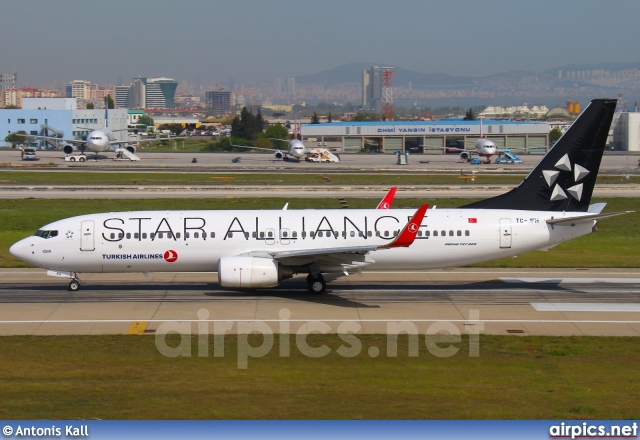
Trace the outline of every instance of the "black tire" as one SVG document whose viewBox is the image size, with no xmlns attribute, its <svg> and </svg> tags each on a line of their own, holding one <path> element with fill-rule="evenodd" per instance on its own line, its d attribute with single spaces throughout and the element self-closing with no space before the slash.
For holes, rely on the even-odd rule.
<svg viewBox="0 0 640 440">
<path fill-rule="evenodd" d="M 85 162 L 86 159 L 83 157 L 79 157 L 78 160 L 80 162 Z"/>
<path fill-rule="evenodd" d="M 308 291 L 313 294 L 319 295 L 326 293 L 326 283 L 321 273 L 317 276 L 313 276 L 309 275 L 307 278 Z"/>
<path fill-rule="evenodd" d="M 78 291 L 80 288 L 80 282 L 77 280 L 72 280 L 69 284 L 69 290 L 73 292 Z"/>
<path fill-rule="evenodd" d="M 75 157 L 71 157 L 70 160 L 70 162 L 75 162 L 76 160 L 76 158 Z"/>
</svg>

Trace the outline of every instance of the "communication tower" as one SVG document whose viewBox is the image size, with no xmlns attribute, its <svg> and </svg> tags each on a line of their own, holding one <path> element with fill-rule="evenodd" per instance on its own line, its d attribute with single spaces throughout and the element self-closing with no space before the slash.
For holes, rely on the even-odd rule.
<svg viewBox="0 0 640 440">
<path fill-rule="evenodd" d="M 383 99 L 382 116 L 384 120 L 392 120 L 394 117 L 393 96 L 392 89 L 392 79 L 395 73 L 396 73 L 393 67 L 384 67 L 383 78 L 383 90 L 382 97 Z"/>
</svg>

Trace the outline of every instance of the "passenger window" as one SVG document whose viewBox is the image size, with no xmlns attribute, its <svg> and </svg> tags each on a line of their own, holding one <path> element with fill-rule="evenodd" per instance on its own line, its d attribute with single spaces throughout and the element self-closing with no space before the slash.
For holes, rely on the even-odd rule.
<svg viewBox="0 0 640 440">
<path fill-rule="evenodd" d="M 147 233 L 142 233 L 142 239 L 147 239 Z"/>
<path fill-rule="evenodd" d="M 354 231 L 350 231 L 350 237 L 355 237 L 355 233 Z M 360 231 L 360 235 L 362 234 Z"/>
<path fill-rule="evenodd" d="M 181 233 L 179 232 L 178 231 L 175 235 L 176 238 L 179 239 L 181 238 Z"/>
<path fill-rule="evenodd" d="M 446 236 L 446 231 L 444 230 L 441 231 L 441 236 Z"/>
<path fill-rule="evenodd" d="M 244 233 L 245 238 L 249 239 L 247 238 L 249 238 L 249 233 L 247 232 Z"/>
<path fill-rule="evenodd" d="M 438 236 L 438 231 L 436 230 L 434 230 L 433 234 L 434 236 Z"/>
<path fill-rule="evenodd" d="M 306 238 L 307 234 L 306 231 L 303 231 L 301 235 L 302 235 L 302 238 Z"/>
<path fill-rule="evenodd" d="M 199 232 L 194 232 L 194 238 L 199 238 Z"/>
<path fill-rule="evenodd" d="M 210 238 L 215 238 L 215 232 L 211 232 L 210 234 Z"/>
<path fill-rule="evenodd" d="M 345 238 L 346 238 L 347 234 L 347 232 L 345 231 L 342 232 L 342 237 Z"/>
<path fill-rule="evenodd" d="M 376 231 L 376 237 L 380 237 L 381 236 L 380 231 Z"/>
<path fill-rule="evenodd" d="M 155 233 L 150 233 L 150 235 L 149 235 L 151 240 L 154 240 L 155 238 Z"/>
<path fill-rule="evenodd" d="M 457 236 L 462 236 L 462 231 L 460 230 L 457 231 Z"/>
<path fill-rule="evenodd" d="M 425 237 L 429 237 L 430 235 L 430 231 L 426 230 L 428 231 L 425 231 Z"/>
<path fill-rule="evenodd" d="M 172 239 L 173 239 L 173 234 L 170 232 L 167 233 L 167 238 Z"/>
<path fill-rule="evenodd" d="M 133 237 L 135 238 L 133 239 L 139 239 L 140 237 L 139 233 L 134 233 Z"/>
<path fill-rule="evenodd" d="M 111 233 L 110 236 L 111 239 L 115 239 L 115 233 Z"/>
<path fill-rule="evenodd" d="M 315 234 L 312 230 L 309 234 L 310 238 L 315 238 Z"/>
<path fill-rule="evenodd" d="M 422 231 L 418 231 L 417 234 L 418 237 L 422 237 Z"/>
<path fill-rule="evenodd" d="M 131 239 L 131 233 L 126 233 L 126 239 Z"/>
<path fill-rule="evenodd" d="M 372 237 L 372 231 L 367 231 L 367 235 L 368 237 Z"/>
<path fill-rule="evenodd" d="M 465 230 L 465 236 L 469 236 L 470 235 L 470 231 L 469 230 Z"/>
<path fill-rule="evenodd" d="M 272 231 L 268 231 L 267 233 L 267 237 L 269 238 L 273 238 L 273 233 Z"/>
<path fill-rule="evenodd" d="M 385 238 L 389 236 L 389 231 L 384 231 L 384 236 Z"/>
<path fill-rule="evenodd" d="M 228 232 L 227 237 L 228 238 L 233 238 L 233 232 Z M 197 237 L 197 232 L 196 234 L 196 239 Z"/>
<path fill-rule="evenodd" d="M 265 234 L 264 232 L 260 232 L 259 236 L 260 236 L 261 239 L 264 239 L 265 235 Z"/>
<path fill-rule="evenodd" d="M 189 232 L 185 232 L 185 239 L 189 239 L 190 238 L 190 234 Z"/>
<path fill-rule="evenodd" d="M 449 236 L 454 236 L 454 231 L 452 230 L 449 231 Z"/>
<path fill-rule="evenodd" d="M 157 237 L 158 239 L 162 239 L 164 235 L 163 232 L 159 232 L 158 234 L 157 232 Z"/>
<path fill-rule="evenodd" d="M 292 231 L 292 238 L 295 239 L 297 238 L 297 231 Z"/>
<path fill-rule="evenodd" d="M 286 231 L 282 231 L 282 237 L 284 238 L 288 238 L 288 232 Z"/>
<path fill-rule="evenodd" d="M 255 232 L 256 231 L 252 232 L 252 238 L 256 238 L 257 237 L 257 233 Z"/>
</svg>

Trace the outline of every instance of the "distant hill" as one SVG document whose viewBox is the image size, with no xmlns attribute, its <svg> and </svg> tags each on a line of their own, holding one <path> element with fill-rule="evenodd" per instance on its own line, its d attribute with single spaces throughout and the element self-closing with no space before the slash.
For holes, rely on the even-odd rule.
<svg viewBox="0 0 640 440">
<path fill-rule="evenodd" d="M 393 79 L 394 85 L 406 86 L 410 83 L 416 88 L 432 86 L 459 86 L 468 85 L 480 80 L 508 79 L 519 76 L 547 75 L 551 78 L 557 78 L 558 71 L 603 70 L 615 71 L 640 68 L 640 62 L 631 62 L 627 63 L 603 63 L 577 64 L 567 65 L 541 71 L 511 71 L 485 77 L 461 76 L 453 76 L 442 73 L 435 73 L 427 74 L 396 67 L 396 74 Z M 295 81 L 299 84 L 308 84 L 313 83 L 330 85 L 342 83 L 362 83 L 362 72 L 376 63 L 355 62 L 340 66 L 317 73 L 298 76 Z M 376 64 L 381 66 L 388 66 L 389 64 Z"/>
</svg>

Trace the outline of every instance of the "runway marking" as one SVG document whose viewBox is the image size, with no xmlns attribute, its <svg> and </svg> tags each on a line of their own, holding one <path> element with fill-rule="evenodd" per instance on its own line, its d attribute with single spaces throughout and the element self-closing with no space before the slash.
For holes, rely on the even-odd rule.
<svg viewBox="0 0 640 440">
<path fill-rule="evenodd" d="M 544 312 L 548 311 L 565 312 L 640 312 L 640 303 L 552 303 L 530 303 L 537 311 Z"/>
<path fill-rule="evenodd" d="M 597 283 L 617 283 L 621 284 L 630 283 L 640 283 L 640 278 L 555 278 L 551 277 L 543 278 L 501 278 L 498 280 L 508 283 L 525 283 L 548 284 L 562 284 L 566 283 L 577 284 L 586 283 L 590 284 Z"/>
<path fill-rule="evenodd" d="M 146 329 L 148 322 L 144 321 L 136 321 L 132 322 L 128 329 L 127 334 L 143 334 Z"/>
<path fill-rule="evenodd" d="M 346 322 L 361 322 L 365 323 L 386 322 L 446 322 L 470 324 L 481 323 L 539 323 L 544 324 L 563 323 L 586 324 L 600 323 L 609 324 L 640 324 L 640 320 L 575 320 L 569 319 L 565 320 L 559 319 L 444 319 L 440 318 L 426 319 L 422 318 L 420 319 L 289 319 L 285 320 L 275 319 L 208 319 L 204 320 L 196 319 L 152 319 L 144 321 L 148 324 L 151 323 L 159 323 L 172 322 L 181 323 L 230 322 L 234 323 L 257 322 L 271 323 L 296 322 L 322 322 L 326 323 L 335 322 L 339 323 Z M 131 319 L 64 320 L 14 320 L 0 321 L 0 324 L 40 324 L 51 323 L 55 324 L 92 323 L 132 323 Z"/>
</svg>

